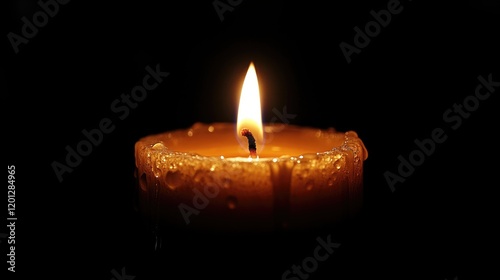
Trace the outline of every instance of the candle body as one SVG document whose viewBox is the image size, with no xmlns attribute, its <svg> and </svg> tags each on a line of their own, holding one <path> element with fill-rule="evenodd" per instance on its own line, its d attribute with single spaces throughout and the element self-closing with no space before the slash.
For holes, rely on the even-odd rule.
<svg viewBox="0 0 500 280">
<path fill-rule="evenodd" d="M 332 224 L 357 214 L 362 206 L 363 176 L 363 162 L 367 157 L 367 151 L 362 141 L 354 131 L 338 132 L 332 129 L 325 130 L 287 125 L 264 125 L 265 146 L 257 147 L 258 159 L 248 159 L 248 152 L 235 139 L 237 132 L 234 124 L 222 123 L 207 124 L 197 123 L 190 128 L 147 136 L 139 140 L 135 145 L 136 172 L 139 210 L 155 227 L 184 228 L 217 231 L 271 231 L 285 229 L 301 229 Z"/>
</svg>

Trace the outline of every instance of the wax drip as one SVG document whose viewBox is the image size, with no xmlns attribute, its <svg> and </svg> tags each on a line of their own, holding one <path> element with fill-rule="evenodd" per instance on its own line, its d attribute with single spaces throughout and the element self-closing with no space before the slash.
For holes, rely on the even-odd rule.
<svg viewBox="0 0 500 280">
<path fill-rule="evenodd" d="M 295 163 L 290 161 L 281 161 L 277 162 L 269 162 L 270 169 L 271 173 L 271 177 L 273 189 L 273 213 L 274 223 L 276 230 L 280 231 L 284 230 L 288 227 L 290 211 L 290 201 L 291 187 L 292 171 Z"/>
<path fill-rule="evenodd" d="M 162 245 L 162 238 L 160 226 L 160 184 L 157 179 L 155 181 L 153 193 L 153 201 L 152 205 L 153 219 L 152 230 L 154 241 L 153 239 L 154 245 L 154 252 L 158 253 L 161 249 Z"/>
</svg>

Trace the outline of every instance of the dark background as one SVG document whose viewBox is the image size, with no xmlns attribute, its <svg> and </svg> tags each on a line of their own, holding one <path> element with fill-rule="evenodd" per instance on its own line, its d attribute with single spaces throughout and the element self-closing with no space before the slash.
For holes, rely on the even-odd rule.
<svg viewBox="0 0 500 280">
<path fill-rule="evenodd" d="M 342 244 L 308 279 L 482 279 L 495 270 L 488 253 L 496 254 L 498 203 L 496 198 L 498 157 L 496 136 L 499 87 L 455 131 L 442 119 L 445 111 L 474 93 L 480 75 L 500 82 L 498 33 L 500 8 L 493 0 L 439 4 L 429 1 L 401 1 L 402 11 L 348 63 L 338 46 L 342 41 L 353 45 L 354 29 L 374 20 L 369 11 L 386 9 L 388 1 L 343 1 L 339 3 L 244 0 L 220 20 L 211 1 L 177 1 L 167 4 L 151 1 L 122 1 L 115 3 L 72 1 L 59 7 L 59 12 L 15 53 L 6 35 L 10 32 L 21 34 L 24 16 L 32 21 L 33 14 L 41 9 L 35 1 L 6 1 L 4 10 L 8 13 L 4 39 L 4 57 L 1 64 L 6 164 L 16 166 L 16 276 L 37 275 L 53 278 L 117 279 L 112 270 L 142 279 L 186 279 L 190 277 L 224 279 L 280 279 L 283 272 L 312 254 L 317 244 L 316 237 L 331 234 L 332 240 Z M 363 214 L 351 224 L 325 232 L 314 231 L 284 236 L 244 236 L 180 235 L 164 242 L 164 250 L 153 255 L 148 234 L 134 210 L 134 144 L 139 138 L 150 134 L 189 126 L 196 122 L 235 122 L 239 90 L 250 61 L 255 63 L 262 91 L 263 121 L 269 121 L 274 117 L 273 108 L 296 115 L 291 124 L 356 131 L 367 147 L 369 156 L 364 166 L 365 198 Z M 110 118 L 116 128 L 60 183 L 50 165 L 55 161 L 64 163 L 66 145 L 75 147 L 84 137 L 80 131 L 97 128 L 102 118 Z M 430 137 L 432 129 L 444 128 L 448 137 L 393 193 L 383 176 L 386 171 L 397 173 L 399 154 L 404 157 L 417 148 L 412 141 Z M 154 68 L 157 64 L 170 75 L 121 121 L 109 108 L 112 102 L 142 82 L 147 64 Z M 4 270 L 7 251 L 6 238 L 0 244 Z"/>
</svg>

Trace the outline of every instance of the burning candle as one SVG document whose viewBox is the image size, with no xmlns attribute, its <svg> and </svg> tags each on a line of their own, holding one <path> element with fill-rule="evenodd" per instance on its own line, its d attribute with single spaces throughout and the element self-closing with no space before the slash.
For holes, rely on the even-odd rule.
<svg viewBox="0 0 500 280">
<path fill-rule="evenodd" d="M 363 163 L 367 158 L 367 150 L 355 131 L 339 132 L 332 128 L 326 129 L 279 124 L 263 124 L 261 120 L 260 95 L 258 81 L 254 65 L 250 64 L 241 92 L 237 123 L 196 123 L 190 128 L 175 130 L 143 137 L 135 144 L 136 173 L 140 211 L 157 228 L 164 226 L 217 231 L 267 231 L 306 228 L 333 224 L 357 214 L 362 204 L 363 182 Z"/>
</svg>

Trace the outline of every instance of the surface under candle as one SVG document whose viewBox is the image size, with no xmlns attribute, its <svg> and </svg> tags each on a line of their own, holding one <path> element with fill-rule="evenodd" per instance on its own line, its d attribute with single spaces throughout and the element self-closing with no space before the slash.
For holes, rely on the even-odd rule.
<svg viewBox="0 0 500 280">
<path fill-rule="evenodd" d="M 141 139 L 135 144 L 136 173 L 139 195 L 139 209 L 156 227 L 167 226 L 187 227 L 212 231 L 266 231 L 288 228 L 304 228 L 329 224 L 348 218 L 359 211 L 362 203 L 363 173 L 363 162 L 367 157 L 367 151 L 362 141 L 354 131 L 338 132 L 332 129 L 326 130 L 288 125 L 264 125 L 265 146 L 257 148 L 258 159 L 249 158 L 248 149 L 242 148 L 236 138 L 236 124 L 216 123 L 210 124 L 196 123 L 192 127 L 148 136 Z"/>
</svg>

